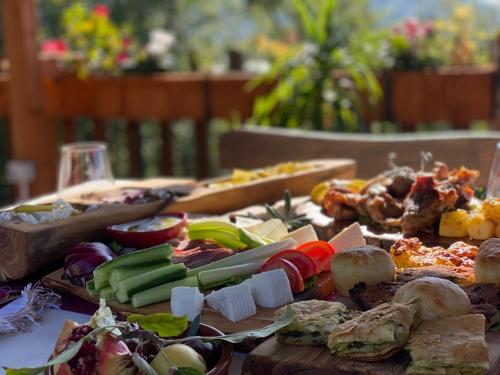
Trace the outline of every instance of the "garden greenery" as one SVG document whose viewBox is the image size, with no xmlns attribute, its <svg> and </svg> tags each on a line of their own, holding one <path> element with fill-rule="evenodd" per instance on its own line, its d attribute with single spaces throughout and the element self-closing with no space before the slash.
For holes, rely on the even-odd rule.
<svg viewBox="0 0 500 375">
<path fill-rule="evenodd" d="M 287 127 L 298 127 L 319 130 L 325 129 L 339 131 L 356 130 L 362 119 L 361 113 L 364 95 L 374 105 L 382 93 L 373 69 L 373 52 L 368 48 L 369 44 L 362 41 L 363 34 L 363 26 L 359 24 L 360 15 L 347 12 L 350 6 L 348 1 L 320 0 L 318 6 L 312 6 L 304 0 L 293 0 L 292 3 L 299 19 L 303 42 L 291 49 L 289 53 L 278 59 L 269 71 L 253 82 L 252 88 L 264 83 L 276 83 L 269 94 L 257 98 L 254 106 L 253 119 L 257 124 Z"/>
</svg>

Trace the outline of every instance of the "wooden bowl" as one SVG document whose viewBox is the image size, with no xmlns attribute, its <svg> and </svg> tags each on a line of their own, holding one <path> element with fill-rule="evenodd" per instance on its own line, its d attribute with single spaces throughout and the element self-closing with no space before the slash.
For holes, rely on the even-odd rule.
<svg viewBox="0 0 500 375">
<path fill-rule="evenodd" d="M 229 373 L 229 369 L 232 358 L 233 348 L 231 343 L 223 341 L 220 341 L 219 345 L 220 347 L 220 357 L 218 361 L 215 366 L 206 373 L 206 375 L 226 375 Z M 219 336 L 224 334 L 217 329 L 209 325 L 201 323 L 199 329 L 199 336 Z M 44 375 L 54 375 L 53 366 L 45 370 Z M 50 360 L 53 358 L 52 356 L 48 359 Z"/>
<path fill-rule="evenodd" d="M 159 245 L 179 236 L 179 234 L 187 227 L 187 214 L 183 212 L 175 212 L 177 213 L 172 213 L 157 215 L 160 217 L 173 217 L 181 219 L 177 224 L 171 226 L 163 229 L 143 232 L 134 232 L 117 229 L 114 225 L 109 226 L 106 228 L 111 237 L 119 243 L 125 246 L 141 249 Z"/>
</svg>

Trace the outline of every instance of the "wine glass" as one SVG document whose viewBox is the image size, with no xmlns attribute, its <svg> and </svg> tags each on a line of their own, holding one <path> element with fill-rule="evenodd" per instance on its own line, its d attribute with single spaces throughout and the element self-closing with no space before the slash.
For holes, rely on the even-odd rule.
<svg viewBox="0 0 500 375">
<path fill-rule="evenodd" d="M 495 153 L 490 171 L 490 173 L 487 188 L 487 197 L 495 198 L 500 197 L 500 141 L 496 146 Z"/>
<path fill-rule="evenodd" d="M 104 188 L 112 186 L 114 182 L 106 144 L 101 142 L 80 142 L 76 143 L 66 144 L 61 147 L 61 151 L 58 180 L 58 195 L 59 197 L 76 189 L 82 189 L 85 185 L 88 189 L 95 188 Z"/>
</svg>

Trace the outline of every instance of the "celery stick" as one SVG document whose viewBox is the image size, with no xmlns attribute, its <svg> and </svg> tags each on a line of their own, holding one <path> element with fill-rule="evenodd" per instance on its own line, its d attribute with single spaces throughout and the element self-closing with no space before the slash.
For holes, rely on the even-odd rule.
<svg viewBox="0 0 500 375">
<path fill-rule="evenodd" d="M 183 263 L 165 266 L 149 272 L 134 276 L 130 278 L 123 280 L 118 283 L 118 288 L 116 292 L 116 296 L 121 303 L 128 301 L 132 296 L 144 290 L 149 289 L 164 283 L 184 278 L 186 277 L 187 269 Z"/>
<path fill-rule="evenodd" d="M 131 303 L 136 308 L 147 305 L 160 302 L 169 300 L 171 296 L 172 289 L 176 287 L 182 286 L 191 287 L 199 287 L 198 279 L 195 275 L 194 277 L 190 277 L 180 280 L 172 282 L 157 286 L 153 288 L 145 290 L 132 296 Z"/>
<path fill-rule="evenodd" d="M 205 289 L 213 288 L 227 283 L 236 278 L 244 277 L 252 274 L 258 272 L 265 260 L 261 260 L 255 262 L 228 267 L 221 269 L 216 269 L 201 271 L 198 275 L 200 286 L 200 288 Z"/>
<path fill-rule="evenodd" d="M 108 286 L 108 287 L 101 289 L 99 293 L 100 298 L 102 298 L 106 300 L 106 301 L 110 301 L 115 299 L 115 296 L 111 287 L 112 286 Z"/>
<path fill-rule="evenodd" d="M 200 272 L 209 270 L 225 268 L 267 259 L 276 253 L 283 250 L 295 248 L 295 241 L 292 239 L 287 239 L 270 244 L 247 250 L 225 258 L 188 271 L 188 276 L 194 276 L 199 274 Z"/>
<path fill-rule="evenodd" d="M 135 266 L 121 267 L 113 269 L 110 273 L 109 279 L 109 283 L 115 292 L 117 291 L 119 282 L 128 278 L 142 274 L 159 268 L 170 264 L 170 261 L 161 261 L 156 263 L 147 265 Z"/>
<path fill-rule="evenodd" d="M 169 259 L 173 252 L 170 244 L 166 244 L 135 252 L 118 257 L 99 266 L 93 272 L 95 288 L 97 290 L 103 289 L 108 283 L 109 276 L 112 270 L 118 267 L 143 265 L 146 264 Z"/>
</svg>

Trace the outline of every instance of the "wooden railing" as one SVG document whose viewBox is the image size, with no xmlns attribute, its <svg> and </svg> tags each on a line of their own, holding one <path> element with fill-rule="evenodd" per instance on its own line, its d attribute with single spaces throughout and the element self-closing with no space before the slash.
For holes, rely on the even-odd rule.
<svg viewBox="0 0 500 375">
<path fill-rule="evenodd" d="M 135 177 L 141 175 L 139 124 L 141 120 L 154 119 L 160 121 L 163 141 L 161 173 L 169 175 L 172 171 L 172 148 L 171 123 L 180 119 L 191 119 L 195 125 L 195 141 L 198 177 L 205 177 L 209 175 L 208 152 L 208 134 L 210 121 L 214 118 L 237 118 L 242 121 L 250 117 L 255 97 L 268 91 L 271 86 L 261 87 L 251 92 L 245 88 L 252 75 L 243 73 L 232 73 L 221 75 L 213 75 L 201 73 L 169 73 L 149 76 L 91 77 L 84 80 L 71 76 L 43 77 L 43 111 L 48 121 L 62 121 L 64 125 L 64 142 L 75 141 L 76 121 L 83 116 L 93 119 L 95 124 L 93 137 L 98 140 L 106 140 L 105 122 L 110 119 L 121 118 L 127 120 L 127 139 L 129 151 L 130 174 Z M 387 120 L 400 123 L 404 131 L 414 130 L 417 123 L 444 120 L 450 121 L 459 128 L 464 128 L 470 121 L 482 119 L 491 121 L 494 117 L 495 80 L 497 73 L 496 67 L 487 67 L 470 71 L 443 70 L 435 72 L 401 72 L 384 75 L 381 80 L 384 91 L 384 100 L 374 109 L 365 108 L 366 121 Z M 0 77 L 0 116 L 9 118 L 8 76 L 4 75 Z M 43 130 L 38 134 L 26 134 L 26 137 L 43 137 Z"/>
</svg>

